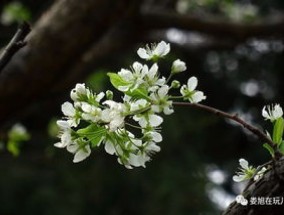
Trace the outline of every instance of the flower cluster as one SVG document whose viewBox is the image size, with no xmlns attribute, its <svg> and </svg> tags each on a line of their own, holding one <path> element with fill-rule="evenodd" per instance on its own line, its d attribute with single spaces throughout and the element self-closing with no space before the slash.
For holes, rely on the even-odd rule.
<svg viewBox="0 0 284 215">
<path fill-rule="evenodd" d="M 59 137 L 61 141 L 54 145 L 60 148 L 65 148 L 70 152 L 74 154 L 73 162 L 79 162 L 88 157 L 91 153 L 91 149 L 103 145 L 106 152 L 112 155 L 116 155 L 119 163 L 130 169 L 139 166 L 145 167 L 145 163 L 149 161 L 152 154 L 160 151 L 160 146 L 157 144 L 162 141 L 162 135 L 160 134 L 161 126 L 163 121 L 162 114 L 169 115 L 174 112 L 173 105 L 173 99 L 179 98 L 194 103 L 200 102 L 206 98 L 201 91 L 196 90 L 197 84 L 197 78 L 193 77 L 189 78 L 187 85 L 183 85 L 180 89 L 181 95 L 172 97 L 169 93 L 172 88 L 179 88 L 180 84 L 177 80 L 173 80 L 169 86 L 170 78 L 175 74 L 182 72 L 186 70 L 186 63 L 178 59 L 172 63 L 169 79 L 160 76 L 158 60 L 166 56 L 170 50 L 170 44 L 163 41 L 158 44 L 138 49 L 137 54 L 143 59 L 154 62 L 151 65 L 138 62 L 134 62 L 129 68 L 124 68 L 116 73 L 108 73 L 112 85 L 119 91 L 123 93 L 122 101 L 118 102 L 113 100 L 113 94 L 111 91 L 103 92 L 97 94 L 93 92 L 83 84 L 78 84 L 71 91 L 70 95 L 72 102 L 66 102 L 62 105 L 63 119 L 57 121 L 60 131 Z"/>
<path fill-rule="evenodd" d="M 261 178 L 263 175 L 267 170 L 267 168 L 263 167 L 259 170 L 258 169 L 253 167 L 254 166 L 249 166 L 249 162 L 242 158 L 238 160 L 241 167 L 239 172 L 236 173 L 238 174 L 233 176 L 233 180 L 236 182 L 240 182 L 254 178 L 255 181 Z"/>
<path fill-rule="evenodd" d="M 263 107 L 262 112 L 262 116 L 263 116 L 265 120 L 269 120 L 273 125 L 273 129 L 271 133 L 271 134 L 267 131 L 266 131 L 268 138 L 269 139 L 270 139 L 273 144 L 264 143 L 266 144 L 262 145 L 268 150 L 270 154 L 274 157 L 276 152 L 281 152 L 279 153 L 284 154 L 284 145 L 283 136 L 284 126 L 283 111 L 280 105 L 278 104 Z"/>
<path fill-rule="evenodd" d="M 283 116 L 283 111 L 280 105 L 278 104 L 277 103 L 274 107 L 272 106 L 266 106 L 266 107 L 264 106 L 262 110 L 262 116 L 267 120 L 271 120 L 269 121 L 273 122 L 279 118 Z"/>
</svg>

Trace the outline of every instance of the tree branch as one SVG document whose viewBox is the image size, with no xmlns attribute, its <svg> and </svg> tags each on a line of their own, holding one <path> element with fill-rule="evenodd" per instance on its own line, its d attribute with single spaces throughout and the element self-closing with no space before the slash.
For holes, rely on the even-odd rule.
<svg viewBox="0 0 284 215">
<path fill-rule="evenodd" d="M 69 73 L 89 48 L 100 41 L 109 31 L 109 30 L 123 19 L 131 15 L 133 10 L 133 5 L 140 3 L 139 1 L 121 0 L 114 2 L 110 0 L 85 0 L 81 1 L 77 0 L 61 0 L 55 2 L 51 7 L 34 25 L 33 30 L 28 38 L 28 44 L 15 55 L 10 63 L 9 63 L 0 74 L 0 98 L 1 102 L 0 109 L 0 120 L 2 124 L 14 118 L 26 107 L 37 105 L 51 95 L 49 90 L 60 83 L 62 79 L 69 77 Z M 86 74 L 79 77 L 81 78 L 71 82 L 82 81 Z M 81 36 L 76 39 L 72 39 L 73 35 L 78 35 L 79 31 Z M 64 90 L 70 88 L 70 86 L 65 86 Z M 21 97 L 17 96 L 21 91 Z M 82 70 L 77 70 L 80 74 Z M 95 69 L 91 68 L 90 72 Z M 83 61 L 81 65 L 85 65 Z"/>
<path fill-rule="evenodd" d="M 26 43 L 24 40 L 30 31 L 30 27 L 28 23 L 24 22 L 24 23 L 20 25 L 17 31 L 9 43 L 1 54 L 0 59 L 0 73 L 2 70 L 7 64 L 18 50 L 26 45 Z"/>
<path fill-rule="evenodd" d="M 246 129 L 248 130 L 257 136 L 261 140 L 267 143 L 273 148 L 275 148 L 275 145 L 271 139 L 263 132 L 259 129 L 252 125 L 246 122 L 237 116 L 237 114 L 230 114 L 226 112 L 220 110 L 209 106 L 195 103 L 181 102 L 173 102 L 174 105 L 184 106 L 188 106 L 197 108 L 215 114 L 224 118 L 226 118 L 236 122 L 241 125 Z"/>
<path fill-rule="evenodd" d="M 141 21 L 146 28 L 155 29 L 173 28 L 178 28 L 186 30 L 204 32 L 202 33 L 210 34 L 214 36 L 223 37 L 229 37 L 230 39 L 243 40 L 247 38 L 254 37 L 268 37 L 272 36 L 277 37 L 283 37 L 284 33 L 284 16 L 277 15 L 264 18 L 260 18 L 253 22 L 249 23 L 239 23 L 231 21 L 228 21 L 223 18 L 219 17 L 200 17 L 192 15 L 183 15 L 173 12 L 165 12 L 153 10 L 144 12 L 140 17 Z"/>
</svg>

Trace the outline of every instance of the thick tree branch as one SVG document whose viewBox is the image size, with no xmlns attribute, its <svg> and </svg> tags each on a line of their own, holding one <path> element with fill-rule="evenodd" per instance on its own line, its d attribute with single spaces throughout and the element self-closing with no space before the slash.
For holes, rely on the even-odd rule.
<svg viewBox="0 0 284 215">
<path fill-rule="evenodd" d="M 198 108 L 217 115 L 234 121 L 243 126 L 243 127 L 251 132 L 257 136 L 261 140 L 268 144 L 272 147 L 275 148 L 275 145 L 271 139 L 264 133 L 261 130 L 239 118 L 237 114 L 230 114 L 226 112 L 220 110 L 206 105 L 196 103 L 180 102 L 175 102 L 172 104 L 180 106 L 186 106 Z"/>
<path fill-rule="evenodd" d="M 11 62 L 5 68 L 0 75 L 0 121 L 4 122 L 14 117 L 26 107 L 30 105 L 37 105 L 39 101 L 47 98 L 50 94 L 50 90 L 64 79 L 69 76 L 69 72 L 90 47 L 98 43 L 107 34 L 110 29 L 122 20 L 129 16 L 139 2 L 128 0 L 121 0 L 113 2 L 112 0 L 85 0 L 81 1 L 77 0 L 59 0 L 44 14 L 34 26 L 33 30 L 27 39 L 28 44 L 16 54 Z M 80 76 L 82 81 L 85 76 Z M 66 90 L 71 86 L 65 86 Z M 72 79 L 75 82 L 81 81 Z"/>
<path fill-rule="evenodd" d="M 17 31 L 9 43 L 5 48 L 1 54 L 0 59 L 0 73 L 2 70 L 7 64 L 18 50 L 26 45 L 26 43 L 24 40 L 30 31 L 30 26 L 27 24 L 29 23 L 24 22 L 24 23 L 20 25 Z"/>
<path fill-rule="evenodd" d="M 255 21 L 251 23 L 239 23 L 225 20 L 224 18 L 210 17 L 199 17 L 192 15 L 183 15 L 173 12 L 167 12 L 152 10 L 150 11 L 145 11 L 141 17 L 141 22 L 145 26 L 149 28 L 157 29 L 172 28 L 178 28 L 186 30 L 203 32 L 204 33 L 220 37 L 226 37 L 232 39 L 239 40 L 243 40 L 247 38 L 254 37 L 284 37 L 284 16 L 279 16 L 281 15 L 270 17 L 260 18 Z"/>
</svg>

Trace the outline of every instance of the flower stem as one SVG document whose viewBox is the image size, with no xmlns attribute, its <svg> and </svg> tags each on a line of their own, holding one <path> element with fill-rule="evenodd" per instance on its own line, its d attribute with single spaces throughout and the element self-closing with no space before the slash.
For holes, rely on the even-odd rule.
<svg viewBox="0 0 284 215">
<path fill-rule="evenodd" d="M 277 151 L 276 145 L 273 142 L 266 134 L 259 129 L 252 125 L 244 121 L 243 119 L 239 118 L 237 114 L 230 114 L 226 112 L 220 110 L 206 105 L 196 103 L 180 102 L 173 102 L 173 105 L 182 106 L 186 106 L 193 107 L 215 114 L 224 118 L 226 118 L 236 122 L 241 125 L 246 129 L 253 133 L 263 141 L 267 143 L 276 151 Z"/>
</svg>

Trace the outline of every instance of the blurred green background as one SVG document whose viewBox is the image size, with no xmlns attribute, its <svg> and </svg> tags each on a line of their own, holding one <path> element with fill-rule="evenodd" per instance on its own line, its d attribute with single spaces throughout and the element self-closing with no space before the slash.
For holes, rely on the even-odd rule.
<svg viewBox="0 0 284 215">
<path fill-rule="evenodd" d="M 238 166 L 238 159 L 244 157 L 252 164 L 259 165 L 269 160 L 269 156 L 258 139 L 237 125 L 214 115 L 199 110 L 183 107 L 175 107 L 175 114 L 165 117 L 162 131 L 163 139 L 161 152 L 153 156 L 153 160 L 147 164 L 147 168 L 128 170 L 117 163 L 116 157 L 106 154 L 102 148 L 95 150 L 88 159 L 78 164 L 72 164 L 72 155 L 65 150 L 55 149 L 52 144 L 59 140 L 49 135 L 48 125 L 35 120 L 25 119 L 22 122 L 32 134 L 31 140 L 21 144 L 21 154 L 15 158 L 3 148 L 0 154 L 0 215 L 29 215 L 33 214 L 52 215 L 104 214 L 111 215 L 124 214 L 170 215 L 197 214 L 204 215 L 217 214 L 227 206 L 240 191 L 242 186 L 235 184 L 231 179 Z M 283 94 L 284 90 L 283 75 L 284 58 L 283 53 L 284 46 L 282 38 L 251 39 L 240 42 L 218 43 L 194 32 L 184 32 L 173 28 L 164 33 L 165 40 L 172 43 L 172 50 L 168 60 L 163 61 L 162 75 L 168 75 L 166 67 L 174 59 L 179 58 L 187 63 L 188 71 L 176 77 L 184 84 L 190 75 L 199 78 L 199 89 L 205 92 L 207 99 L 204 103 L 228 112 L 235 112 L 251 123 L 265 129 L 270 129 L 261 116 L 262 106 L 271 103 L 284 104 Z M 219 14 L 225 19 L 241 22 L 249 22 L 276 10 L 283 10 L 284 2 L 280 0 L 269 1 L 216 1 L 212 0 L 194 1 L 179 0 L 176 7 L 182 13 L 194 13 L 204 16 L 209 13 Z M 53 1 L 37 1 L 28 0 L 17 2 L 18 6 L 12 1 L 1 1 L 2 23 L 0 27 L 0 44 L 5 45 L 17 27 L 17 22 L 24 19 L 34 23 Z M 106 74 L 111 68 L 117 71 L 122 67 L 126 67 L 139 58 L 135 55 L 139 44 L 135 49 L 126 51 L 106 68 L 93 68 L 94 72 L 85 82 L 97 92 L 111 88 Z M 56 119 L 61 117 L 59 104 L 57 113 L 44 113 L 48 119 Z M 238 11 L 252 6 L 256 7 L 243 15 Z M 69 100 L 66 92 L 65 100 Z"/>
</svg>

